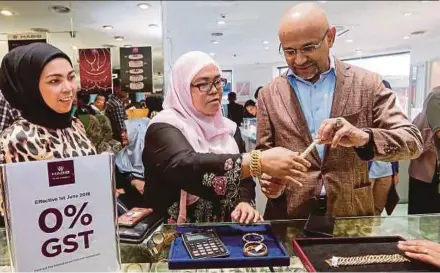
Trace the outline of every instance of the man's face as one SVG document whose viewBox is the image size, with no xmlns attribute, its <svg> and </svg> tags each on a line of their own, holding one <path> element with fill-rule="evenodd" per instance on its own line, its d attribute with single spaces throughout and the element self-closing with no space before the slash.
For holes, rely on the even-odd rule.
<svg viewBox="0 0 440 273">
<path fill-rule="evenodd" d="M 320 74 L 328 70 L 330 66 L 329 57 L 330 48 L 332 47 L 336 31 L 334 27 L 323 29 L 317 28 L 311 29 L 305 28 L 292 29 L 287 32 L 280 33 L 281 49 L 284 53 L 285 58 L 287 63 L 294 74 L 305 80 L 316 82 L 319 78 Z"/>
<path fill-rule="evenodd" d="M 98 109 L 102 111 L 103 109 L 104 111 L 105 105 L 105 97 L 101 96 L 97 96 L 95 100 L 94 104 Z"/>
</svg>

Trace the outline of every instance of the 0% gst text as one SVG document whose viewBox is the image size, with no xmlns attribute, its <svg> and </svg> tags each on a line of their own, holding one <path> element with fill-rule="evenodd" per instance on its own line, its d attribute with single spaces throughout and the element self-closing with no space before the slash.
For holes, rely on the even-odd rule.
<svg viewBox="0 0 440 273">
<path fill-rule="evenodd" d="M 51 234 L 57 232 L 62 228 L 66 218 L 74 218 L 71 220 L 65 235 L 63 234 L 60 239 L 56 237 L 48 239 L 44 242 L 41 248 L 42 254 L 46 257 L 55 257 L 63 252 L 68 253 L 72 253 L 78 250 L 83 245 L 85 250 L 90 247 L 90 235 L 95 232 L 92 230 L 83 231 L 76 233 L 71 233 L 70 230 L 78 225 L 85 227 L 89 226 L 92 222 L 92 215 L 88 213 L 83 213 L 89 202 L 84 202 L 81 206 L 79 210 L 77 210 L 77 206 L 71 205 L 66 206 L 62 212 L 56 208 L 48 208 L 43 211 L 42 212 L 39 217 L 39 227 L 44 233 Z M 47 219 L 54 219 L 53 223 L 47 224 Z"/>
</svg>

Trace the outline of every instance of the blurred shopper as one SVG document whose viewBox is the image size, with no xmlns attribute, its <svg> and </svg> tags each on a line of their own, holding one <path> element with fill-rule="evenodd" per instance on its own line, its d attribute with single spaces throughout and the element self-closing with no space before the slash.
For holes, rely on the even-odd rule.
<svg viewBox="0 0 440 273">
<path fill-rule="evenodd" d="M 58 49 L 49 44 L 43 43 L 32 43 L 32 44 L 15 48 L 5 55 L 2 61 L 0 72 L 0 88 L 10 105 L 21 112 L 21 118 L 0 134 L 0 150 L 2 163 L 10 163 L 91 155 L 97 154 L 95 148 L 87 137 L 83 126 L 79 120 L 71 117 L 72 106 L 77 90 L 74 70 L 68 56 Z"/>
<path fill-rule="evenodd" d="M 223 89 L 227 80 L 221 78 L 221 69 L 209 55 L 201 52 L 189 52 L 178 59 L 171 70 L 170 85 L 164 101 L 164 109 L 152 119 L 147 130 L 143 155 L 143 162 L 145 170 L 145 200 L 147 206 L 164 215 L 165 219 L 170 223 L 235 221 L 243 224 L 263 220 L 255 208 L 255 183 L 250 177 L 250 155 L 244 152 L 244 145 L 237 124 L 222 116 L 220 108 Z M 288 150 L 281 148 L 276 148 L 260 153 L 254 152 L 253 161 L 261 163 L 261 169 L 272 176 L 299 183 L 307 170 L 308 162 Z M 255 164 L 253 169 L 255 175 L 260 172 Z M 298 167 L 298 171 L 292 169 L 294 165 Z"/>
<path fill-rule="evenodd" d="M 151 119 L 161 111 L 163 110 L 163 105 L 162 107 L 163 101 L 163 96 L 161 95 L 152 95 L 147 97 L 145 103 L 148 110 L 148 115 L 147 117 Z"/>
<path fill-rule="evenodd" d="M 98 93 L 96 97 L 94 102 L 90 105 L 95 111 L 97 113 L 104 114 L 106 102 L 106 95 L 103 93 Z"/>
<path fill-rule="evenodd" d="M 399 197 L 396 189 L 396 185 L 398 181 L 398 175 L 399 163 L 397 162 L 369 161 L 369 179 L 373 186 L 373 193 L 375 209 L 375 215 L 381 215 L 385 207 L 388 215 L 392 215 L 391 214 L 399 200 Z M 391 86 L 389 82 L 385 80 L 381 81 L 385 87 L 392 90 Z M 397 105 L 398 100 L 396 100 Z"/>
<path fill-rule="evenodd" d="M 148 118 L 142 118 L 140 119 L 127 120 L 126 123 L 129 144 L 125 147 L 117 154 L 115 162 L 117 167 L 116 172 L 116 176 L 117 188 L 123 188 L 126 194 L 120 195 L 121 200 L 130 208 L 133 207 L 144 207 L 144 201 L 143 197 L 145 185 L 144 174 L 144 168 L 142 160 L 142 152 L 144 149 L 145 136 L 150 119 Z"/>
<path fill-rule="evenodd" d="M 430 92 L 424 102 L 423 109 L 416 117 L 413 122 L 421 132 L 424 141 L 423 152 L 420 157 L 411 160 L 409 168 L 409 182 L 408 205 L 408 214 L 440 213 L 440 180 L 439 169 L 440 141 L 440 86 Z"/>
<path fill-rule="evenodd" d="M 112 128 L 111 127 L 110 120 L 103 114 L 95 112 L 92 107 L 88 103 L 90 99 L 90 95 L 86 93 L 82 92 L 78 92 L 77 99 L 77 103 L 78 107 L 76 116 L 80 119 L 84 126 L 86 131 L 87 136 L 91 141 L 96 148 L 98 154 L 105 152 L 118 153 L 122 148 L 121 143 L 113 138 Z"/>
<path fill-rule="evenodd" d="M 0 89 L 0 133 L 2 132 L 10 126 L 17 120 L 20 118 L 20 112 L 17 110 L 11 107 L 7 100 L 4 97 Z"/>
<path fill-rule="evenodd" d="M 241 105 L 236 103 L 237 97 L 236 93 L 231 91 L 228 95 L 228 99 L 229 103 L 227 108 L 228 110 L 228 118 L 233 121 L 238 125 L 236 126 L 241 126 L 241 125 L 243 121 L 243 117 L 244 107 Z"/>
<path fill-rule="evenodd" d="M 257 109 L 255 101 L 251 100 L 249 100 L 245 102 L 244 107 L 244 113 L 243 117 L 246 118 L 255 118 L 257 114 Z"/>
<path fill-rule="evenodd" d="M 280 188 L 277 194 L 266 195 L 273 198 L 268 200 L 264 218 L 275 219 L 306 217 L 311 213 L 338 216 L 362 216 L 375 214 L 374 200 L 372 186 L 368 179 L 368 160 L 398 161 L 417 157 L 422 151 L 421 135 L 417 128 L 411 124 L 396 104 L 396 97 L 391 90 L 384 87 L 379 76 L 375 73 L 344 63 L 330 55 L 330 49 L 333 45 L 336 37 L 336 27 L 329 26 L 325 11 L 315 3 L 302 3 L 291 8 L 282 19 L 279 30 L 280 51 L 284 56 L 289 67 L 287 72 L 273 80 L 267 87 L 260 91 L 258 102 L 257 127 L 257 149 L 269 149 L 275 147 L 284 147 L 299 153 L 303 153 L 313 141 L 318 139 L 319 143 L 307 157 L 312 165 L 302 186 L 281 181 L 260 180 L 263 190 L 275 185 Z"/>
<path fill-rule="evenodd" d="M 114 94 L 110 95 L 108 100 L 106 104 L 106 109 L 105 113 L 110 120 L 114 139 L 120 142 L 125 146 L 128 145 L 127 133 L 124 121 L 128 119 L 126 111 L 124 106 L 128 99 L 127 93 L 122 90 L 120 80 L 114 78 L 113 83 L 113 88 Z"/>
</svg>

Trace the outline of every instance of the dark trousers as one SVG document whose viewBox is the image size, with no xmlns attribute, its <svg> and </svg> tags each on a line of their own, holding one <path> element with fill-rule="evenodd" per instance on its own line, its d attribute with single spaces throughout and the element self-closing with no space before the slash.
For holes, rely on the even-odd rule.
<svg viewBox="0 0 440 273">
<path fill-rule="evenodd" d="M 439 177 L 437 173 L 436 173 L 431 183 L 427 183 L 416 179 L 411 177 L 409 179 L 408 209 L 408 214 L 419 214 L 440 213 L 440 204 L 439 181 Z"/>
</svg>

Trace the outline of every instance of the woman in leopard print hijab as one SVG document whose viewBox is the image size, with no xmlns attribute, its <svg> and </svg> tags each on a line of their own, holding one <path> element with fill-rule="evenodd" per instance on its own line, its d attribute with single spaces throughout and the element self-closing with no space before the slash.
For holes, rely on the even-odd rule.
<svg viewBox="0 0 440 273">
<path fill-rule="evenodd" d="M 34 43 L 29 45 L 15 48 L 3 58 L 0 71 L 0 88 L 4 96 L 12 106 L 21 112 L 22 118 L 0 134 L 1 160 L 6 163 L 64 158 L 97 154 L 95 148 L 86 136 L 84 128 L 79 120 L 71 117 L 72 106 L 77 90 L 74 71 L 69 57 L 57 48 L 49 44 L 41 43 Z"/>
</svg>

